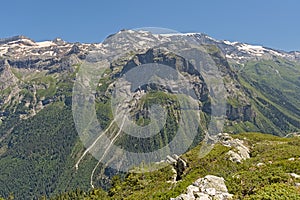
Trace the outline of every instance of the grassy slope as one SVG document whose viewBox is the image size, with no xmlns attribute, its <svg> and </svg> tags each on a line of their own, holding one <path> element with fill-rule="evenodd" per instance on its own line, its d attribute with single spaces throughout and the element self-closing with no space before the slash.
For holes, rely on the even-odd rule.
<svg viewBox="0 0 300 200">
<path fill-rule="evenodd" d="M 234 199 L 296 199 L 300 198 L 300 190 L 293 186 L 295 181 L 287 173 L 295 173 L 300 174 L 300 143 L 300 138 L 281 138 L 265 134 L 253 133 L 244 133 L 233 136 L 245 140 L 248 146 L 252 147 L 251 152 L 251 158 L 245 161 L 241 164 L 232 163 L 228 158 L 226 154 L 229 148 L 217 144 L 208 156 L 200 159 L 198 155 L 201 144 L 181 157 L 187 160 L 189 166 L 185 173 L 182 180 L 175 184 L 167 183 L 171 178 L 172 174 L 169 167 L 150 173 L 136 174 L 132 173 L 127 175 L 125 179 L 121 181 L 118 177 L 114 177 L 114 185 L 107 194 L 99 188 L 86 193 L 81 191 L 72 192 L 59 196 L 53 199 L 68 199 L 70 196 L 91 199 L 168 199 L 185 192 L 187 186 L 191 184 L 197 179 L 206 175 L 210 174 L 224 177 L 228 188 L 229 192 L 235 194 Z M 266 163 L 261 167 L 257 167 L 257 163 Z M 288 158 L 297 158 L 293 161 L 289 161 Z"/>
<path fill-rule="evenodd" d="M 257 131 L 267 133 L 271 133 L 275 135 L 283 136 L 291 132 L 297 132 L 300 128 L 300 112 L 299 108 L 300 104 L 300 94 L 296 91 L 300 91 L 300 65 L 283 59 L 279 59 L 275 60 L 270 60 L 252 61 L 245 64 L 238 72 L 240 82 L 246 89 L 250 95 L 252 107 L 256 115 L 256 121 L 253 123 L 247 122 L 241 123 L 237 123 L 230 127 L 227 127 L 227 131 L 233 132 L 252 131 Z"/>
</svg>

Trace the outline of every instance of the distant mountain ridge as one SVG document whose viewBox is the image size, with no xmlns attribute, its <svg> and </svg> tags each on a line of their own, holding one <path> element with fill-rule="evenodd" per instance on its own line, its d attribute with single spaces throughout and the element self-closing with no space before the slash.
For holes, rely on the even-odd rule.
<svg viewBox="0 0 300 200">
<path fill-rule="evenodd" d="M 161 34 L 161 36 L 172 38 L 172 37 L 183 36 L 187 36 L 197 38 L 198 41 L 203 44 L 210 44 L 217 45 L 221 49 L 224 54 L 225 52 L 227 59 L 234 59 L 243 60 L 242 56 L 243 57 L 250 59 L 256 57 L 264 57 L 263 54 L 269 54 L 274 56 L 278 56 L 295 61 L 295 60 L 299 61 L 300 57 L 300 51 L 293 51 L 287 52 L 282 50 L 278 50 L 258 45 L 253 45 L 245 43 L 237 42 L 233 42 L 226 40 L 218 40 L 213 38 L 206 34 L 202 33 L 173 33 L 171 34 Z M 47 41 L 35 42 L 34 40 L 22 35 L 17 35 L 19 36 L 15 36 L 7 38 L 0 38 L 0 45 L 10 45 L 16 42 L 26 42 L 27 40 L 27 45 L 33 44 L 36 48 L 40 48 L 39 43 L 46 43 L 55 42 L 53 43 L 61 42 L 70 44 L 74 44 L 76 43 L 70 43 L 63 40 L 59 38 L 57 38 L 51 41 Z M 102 44 L 100 43 L 91 43 L 90 45 Z M 119 32 L 125 32 L 128 30 L 123 30 Z M 5 52 L 4 50 L 0 53 L 4 54 Z M 77 41 L 76 44 L 80 45 Z M 236 53 L 240 50 L 239 54 Z"/>
</svg>

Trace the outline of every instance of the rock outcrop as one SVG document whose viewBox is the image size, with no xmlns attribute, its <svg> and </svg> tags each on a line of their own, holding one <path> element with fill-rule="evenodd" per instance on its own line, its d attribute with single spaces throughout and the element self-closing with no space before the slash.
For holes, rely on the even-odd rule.
<svg viewBox="0 0 300 200">
<path fill-rule="evenodd" d="M 186 161 L 185 161 L 177 155 L 175 154 L 172 156 L 167 156 L 167 162 L 173 166 L 173 170 L 174 174 L 172 182 L 175 182 L 182 179 L 182 174 L 183 176 L 184 171 L 187 167 L 187 165 Z"/>
<path fill-rule="evenodd" d="M 193 183 L 193 184 L 188 186 L 187 188 L 187 192 L 184 194 L 182 194 L 175 198 L 171 198 L 171 200 L 213 200 L 211 199 L 219 200 L 223 200 L 232 199 L 233 195 L 228 193 L 227 187 L 226 187 L 225 183 L 224 178 L 211 175 L 208 175 L 203 178 L 200 178 Z"/>
<path fill-rule="evenodd" d="M 231 162 L 241 163 L 242 161 L 247 159 L 250 158 L 250 149 L 246 146 L 245 145 L 243 140 L 237 139 L 233 139 L 229 134 L 225 133 L 220 133 L 218 136 L 218 138 L 222 145 L 229 147 L 230 147 L 234 148 L 228 152 L 227 155 L 229 155 L 229 160 L 233 161 Z"/>
</svg>

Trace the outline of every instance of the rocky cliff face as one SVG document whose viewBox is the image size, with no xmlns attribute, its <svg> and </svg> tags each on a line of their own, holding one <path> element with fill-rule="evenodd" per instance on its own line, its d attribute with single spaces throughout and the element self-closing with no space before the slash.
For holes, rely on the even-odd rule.
<svg viewBox="0 0 300 200">
<path fill-rule="evenodd" d="M 146 32 L 122 31 L 109 37 L 101 44 L 74 44 L 66 42 L 58 38 L 52 41 L 36 42 L 23 36 L 18 36 L 6 39 L 2 39 L 0 43 L 0 69 L 2 96 L 2 104 L 1 109 L 2 115 L 12 111 L 7 107 L 14 105 L 11 99 L 12 95 L 16 102 L 21 102 L 24 94 L 19 94 L 24 88 L 28 87 L 32 88 L 30 92 L 33 96 L 34 90 L 41 89 L 49 90 L 51 83 L 44 82 L 42 83 L 34 82 L 34 76 L 44 76 L 57 79 L 75 71 L 74 65 L 79 65 L 86 57 L 88 53 L 95 50 L 99 53 L 108 53 L 113 46 L 114 51 L 132 49 L 137 55 L 134 59 L 120 64 L 124 65 L 122 73 L 140 64 L 151 63 L 155 62 L 172 66 L 182 72 L 186 72 L 192 76 L 194 75 L 199 76 L 191 64 L 186 62 L 183 58 L 171 56 L 168 52 L 164 52 L 158 49 L 150 49 L 159 41 L 167 42 L 177 37 L 189 37 L 194 39 L 204 45 L 215 45 L 219 49 L 214 49 L 208 46 L 206 48 L 212 57 L 219 69 L 223 74 L 226 90 L 227 88 L 229 102 L 227 106 L 227 116 L 230 121 L 247 122 L 255 123 L 256 114 L 250 102 L 253 94 L 249 94 L 246 89 L 242 86 L 239 80 L 238 74 L 234 72 L 236 64 L 243 63 L 253 60 L 275 59 L 279 57 L 287 60 L 297 61 L 298 52 L 294 52 L 288 53 L 267 48 L 234 42 L 216 40 L 204 34 L 185 34 L 181 35 L 177 34 L 161 35 L 157 36 Z M 54 98 L 41 97 L 35 103 L 32 99 L 31 107 L 36 107 L 40 101 L 47 102 L 52 102 Z M 205 97 L 207 92 L 205 88 L 199 87 L 199 97 Z M 140 53 L 141 49 L 148 49 L 146 53 Z M 139 41 L 148 38 L 146 43 Z M 229 66 L 228 62 L 233 63 L 232 67 Z M 128 44 L 135 44 L 132 46 L 125 46 Z M 130 39 L 130 43 L 125 42 Z M 28 101 L 24 103 L 28 105 Z M 131 41 L 138 41 L 134 43 Z"/>
<path fill-rule="evenodd" d="M 75 66 L 79 65 L 84 60 L 86 55 L 91 51 L 97 50 L 98 53 L 101 52 L 109 51 L 109 47 L 118 44 L 117 48 L 121 49 L 126 47 L 125 41 L 128 39 L 132 40 L 135 35 L 135 40 L 139 40 L 143 37 L 152 38 L 153 42 L 148 44 L 150 48 L 156 41 L 167 41 L 175 36 L 161 37 L 154 36 L 148 33 L 144 33 L 125 31 L 116 34 L 121 36 L 111 36 L 102 44 L 73 44 L 65 42 L 59 39 L 53 41 L 37 42 L 23 36 L 20 36 L 2 40 L 0 47 L 1 62 L 0 63 L 1 75 L 2 102 L 1 110 L 2 114 L 15 112 L 14 106 L 19 102 L 23 102 L 29 107 L 39 107 L 40 109 L 32 109 L 28 115 L 33 116 L 35 112 L 42 109 L 41 103 L 46 104 L 53 101 L 58 98 L 55 94 L 43 96 L 35 93 L 42 90 L 48 91 L 54 88 L 57 83 L 75 71 Z M 198 76 L 203 83 L 203 79 L 197 70 L 194 69 L 192 65 L 179 56 L 175 56 L 167 52 L 162 51 L 158 49 L 150 49 L 144 53 L 139 53 L 139 49 L 146 49 L 145 45 L 137 43 L 132 49 L 137 51 L 134 59 L 121 63 L 122 71 L 119 73 L 124 73 L 134 67 L 139 65 L 153 62 L 168 65 L 179 71 L 190 75 L 190 80 L 194 76 Z M 241 103 L 243 99 L 247 99 L 245 94 L 240 93 L 241 87 L 225 58 L 220 52 L 216 51 L 211 53 L 214 60 L 225 77 L 230 81 L 226 86 L 230 94 L 235 98 L 239 95 Z M 230 120 L 253 121 L 254 116 L 248 102 L 244 101 L 243 105 L 234 108 L 229 105 L 227 114 Z M 201 82 L 194 84 L 197 89 L 198 98 L 207 101 L 207 90 Z M 26 115 L 26 111 L 22 111 L 20 117 Z M 197 34 L 192 36 L 198 39 L 201 36 Z M 25 101 L 24 97 L 25 95 L 29 96 Z M 204 107 L 208 113 L 209 108 Z M 15 97 L 13 101 L 11 97 Z"/>
</svg>

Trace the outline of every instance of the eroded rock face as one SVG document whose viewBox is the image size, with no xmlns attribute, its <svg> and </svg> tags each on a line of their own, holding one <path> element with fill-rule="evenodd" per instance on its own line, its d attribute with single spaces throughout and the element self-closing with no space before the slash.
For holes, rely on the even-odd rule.
<svg viewBox="0 0 300 200">
<path fill-rule="evenodd" d="M 171 200 L 210 200 L 214 199 L 219 200 L 223 200 L 232 199 L 233 195 L 228 193 L 227 187 L 226 187 L 224 178 L 211 175 L 208 175 L 203 178 L 200 178 L 193 183 L 193 184 L 188 186 L 186 194 L 182 194 L 175 198 L 171 198 Z"/>
</svg>

